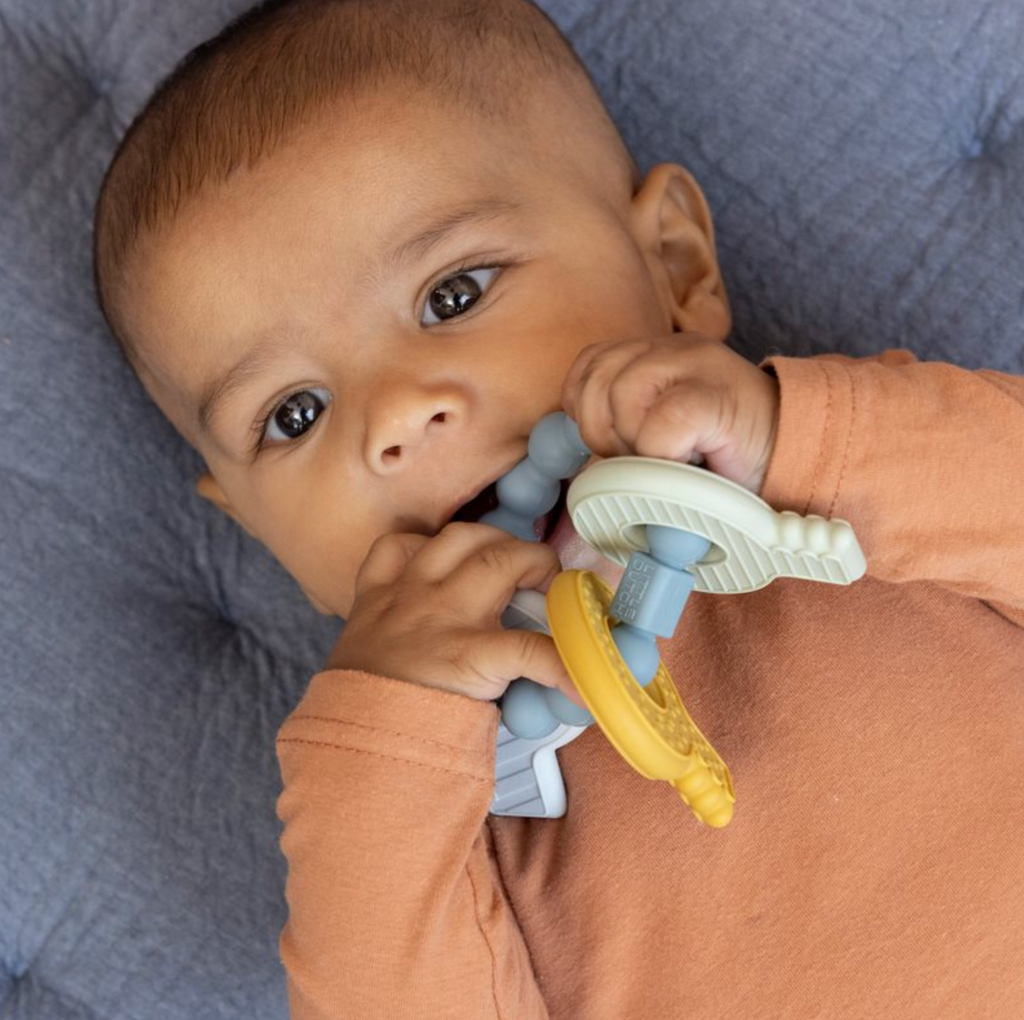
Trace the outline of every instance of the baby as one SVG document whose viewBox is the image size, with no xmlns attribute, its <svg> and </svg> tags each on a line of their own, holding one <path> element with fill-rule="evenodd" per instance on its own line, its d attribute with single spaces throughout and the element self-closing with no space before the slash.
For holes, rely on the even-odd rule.
<svg viewBox="0 0 1024 1020">
<path fill-rule="evenodd" d="M 106 177 L 96 212 L 96 284 L 107 320 L 148 393 L 208 465 L 197 489 L 269 548 L 320 611 L 347 619 L 330 659 L 278 736 L 290 916 L 280 942 L 294 1018 L 550 1018 L 1019 1017 L 1024 1001 L 1024 694 L 1024 551 L 1018 513 L 1024 494 L 1024 380 L 917 361 L 908 352 L 748 362 L 725 346 L 731 323 L 706 202 L 685 168 L 663 163 L 641 176 L 573 51 L 545 15 L 524 0 L 297 0 L 264 4 L 187 57 L 132 125 Z M 501 629 L 500 615 L 518 588 L 545 588 L 559 569 L 578 563 L 579 542 L 525 543 L 478 522 L 493 482 L 523 458 L 532 425 L 559 408 L 572 415 L 593 452 L 696 460 L 783 509 L 851 520 L 867 555 L 869 576 L 848 590 L 785 581 L 736 599 L 695 595 L 663 656 L 693 713 L 732 768 L 740 796 L 735 821 L 723 832 L 696 827 L 670 787 L 639 778 L 593 728 L 559 753 L 570 809 L 559 821 L 491 817 L 498 696 L 521 675 L 578 697 L 547 635 Z"/>
</svg>

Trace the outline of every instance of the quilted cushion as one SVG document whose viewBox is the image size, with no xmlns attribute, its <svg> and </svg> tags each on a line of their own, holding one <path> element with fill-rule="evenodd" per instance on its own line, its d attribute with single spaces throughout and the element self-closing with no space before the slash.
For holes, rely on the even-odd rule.
<svg viewBox="0 0 1024 1020">
<path fill-rule="evenodd" d="M 117 139 L 151 89 L 185 51 L 246 7 L 245 0 L 0 0 L 0 709 L 0 1017 L 4 1020 L 214 1020 L 284 1020 L 287 1008 L 276 943 L 284 917 L 284 861 L 277 850 L 275 732 L 330 646 L 339 625 L 318 616 L 280 567 L 239 529 L 191 493 L 201 465 L 142 392 L 112 344 L 92 299 L 90 259 L 91 205 Z M 1024 7 L 1012 0 L 967 4 L 930 0 L 896 7 L 871 0 L 549 0 L 544 5 L 573 39 L 642 165 L 673 159 L 689 166 L 708 193 L 735 318 L 734 345 L 756 359 L 772 349 L 798 354 L 835 349 L 858 353 L 900 343 L 927 357 L 1024 372 L 1024 77 Z"/>
</svg>

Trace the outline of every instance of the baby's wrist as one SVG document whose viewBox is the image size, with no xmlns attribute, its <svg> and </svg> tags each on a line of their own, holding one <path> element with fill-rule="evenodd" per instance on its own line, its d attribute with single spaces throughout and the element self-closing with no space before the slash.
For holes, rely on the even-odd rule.
<svg viewBox="0 0 1024 1020">
<path fill-rule="evenodd" d="M 773 366 L 769 364 L 760 366 L 762 375 L 770 384 L 765 388 L 767 412 L 764 417 L 767 424 L 767 435 L 763 443 L 762 452 L 757 462 L 751 486 L 753 492 L 760 494 L 778 439 L 781 408 L 781 387 Z"/>
</svg>

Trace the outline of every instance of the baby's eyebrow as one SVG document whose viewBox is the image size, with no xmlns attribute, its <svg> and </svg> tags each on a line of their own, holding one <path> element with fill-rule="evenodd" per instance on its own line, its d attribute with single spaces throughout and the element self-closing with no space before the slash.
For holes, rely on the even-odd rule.
<svg viewBox="0 0 1024 1020">
<path fill-rule="evenodd" d="M 384 253 L 379 262 L 380 272 L 385 276 L 396 272 L 409 261 L 421 259 L 435 247 L 452 231 L 470 223 L 491 221 L 511 214 L 522 208 L 520 203 L 495 196 L 487 196 L 471 203 L 457 206 L 435 215 L 422 226 L 415 235 L 402 241 Z"/>
<path fill-rule="evenodd" d="M 197 416 L 200 434 L 207 438 L 211 432 L 211 423 L 219 405 L 226 400 L 229 394 L 240 388 L 249 380 L 261 374 L 278 356 L 281 342 L 270 339 L 265 339 L 258 343 L 228 370 L 213 380 L 204 388 L 199 402 Z"/>
</svg>

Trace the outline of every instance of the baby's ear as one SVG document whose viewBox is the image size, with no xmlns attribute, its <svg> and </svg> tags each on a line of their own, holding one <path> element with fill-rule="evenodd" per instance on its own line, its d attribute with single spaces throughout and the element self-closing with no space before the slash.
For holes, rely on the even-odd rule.
<svg viewBox="0 0 1024 1020">
<path fill-rule="evenodd" d="M 713 223 L 704 195 L 693 177 L 678 164 L 659 164 L 649 171 L 632 201 L 631 230 L 652 271 L 675 328 L 680 332 L 695 331 L 723 341 L 731 330 L 731 316 L 715 248 Z"/>
<path fill-rule="evenodd" d="M 205 471 L 199 478 L 195 487 L 196 494 L 212 503 L 234 520 L 249 534 L 256 537 L 241 518 L 212 474 Z"/>
</svg>

